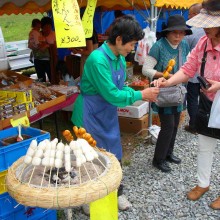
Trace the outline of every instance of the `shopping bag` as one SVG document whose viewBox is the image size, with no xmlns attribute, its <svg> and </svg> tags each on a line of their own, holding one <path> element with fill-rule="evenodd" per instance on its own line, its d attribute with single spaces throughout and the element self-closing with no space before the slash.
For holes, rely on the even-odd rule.
<svg viewBox="0 0 220 220">
<path fill-rule="evenodd" d="M 138 45 L 135 53 L 134 60 L 140 64 L 138 65 L 143 65 L 150 50 L 150 49 L 152 46 L 156 41 L 156 36 L 154 32 L 150 31 L 150 28 L 148 27 L 143 30 L 145 34 L 144 38 L 138 42 Z"/>
<path fill-rule="evenodd" d="M 216 94 L 212 105 L 211 110 L 208 126 L 208 127 L 213 128 L 219 128 L 220 130 L 220 90 L 218 90 Z"/>
</svg>

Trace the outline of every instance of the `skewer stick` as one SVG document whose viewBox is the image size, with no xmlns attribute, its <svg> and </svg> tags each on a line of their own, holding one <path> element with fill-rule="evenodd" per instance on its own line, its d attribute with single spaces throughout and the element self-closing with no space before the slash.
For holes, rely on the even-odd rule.
<svg viewBox="0 0 220 220">
<path fill-rule="evenodd" d="M 98 157 L 97 159 L 102 165 L 106 170 L 107 168 Z"/>
<path fill-rule="evenodd" d="M 68 172 L 69 180 L 69 189 L 70 187 L 70 181 L 71 177 L 70 176 L 70 172 Z"/>
<path fill-rule="evenodd" d="M 19 181 L 21 181 L 21 178 L 25 168 L 26 168 L 27 165 L 25 163 L 19 175 L 18 176 Z"/>
<path fill-rule="evenodd" d="M 80 183 L 81 185 L 81 171 L 79 166 L 79 173 Z"/>
<path fill-rule="evenodd" d="M 51 166 L 50 169 L 49 180 L 48 187 L 50 187 L 51 176 L 52 168 Z"/>
<path fill-rule="evenodd" d="M 87 169 L 83 163 L 84 169 L 85 169 L 88 176 L 91 182 L 91 178 L 89 174 Z"/>
<path fill-rule="evenodd" d="M 91 161 L 92 164 L 94 169 L 95 169 L 95 170 L 97 174 L 98 177 L 99 175 L 99 174 L 93 162 Z"/>
<path fill-rule="evenodd" d="M 70 178 L 69 179 L 69 192 L 70 190 L 69 195 L 69 205 L 71 201 L 71 193 L 70 189 L 71 191 L 70 184 Z M 68 171 L 69 178 L 70 176 L 70 174 Z"/>
<path fill-rule="evenodd" d="M 20 205 L 22 204 L 19 203 L 15 206 L 13 207 L 16 208 Z"/>
<path fill-rule="evenodd" d="M 32 173 L 29 180 L 28 184 L 30 185 L 30 184 L 33 174 L 35 170 L 35 166 L 36 167 L 35 165 L 32 171 Z"/>
<path fill-rule="evenodd" d="M 46 167 L 45 165 L 42 178 L 41 183 L 40 189 L 41 187 L 42 189 L 42 186 L 43 182 L 46 169 Z"/>
<path fill-rule="evenodd" d="M 56 189 L 57 187 L 57 183 L 58 179 L 59 167 L 57 170 L 57 174 L 56 185 Z"/>
</svg>

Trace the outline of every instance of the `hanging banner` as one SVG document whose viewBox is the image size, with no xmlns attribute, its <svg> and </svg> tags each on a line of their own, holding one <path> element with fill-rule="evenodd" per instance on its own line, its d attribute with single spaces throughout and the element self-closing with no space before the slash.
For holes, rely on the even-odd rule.
<svg viewBox="0 0 220 220">
<path fill-rule="evenodd" d="M 77 0 L 52 0 L 52 8 L 54 20 L 57 48 L 66 48 L 79 47 L 86 46 L 84 30 L 83 29 L 82 23 L 80 17 L 80 13 L 79 6 Z"/>
<path fill-rule="evenodd" d="M 96 6 L 97 0 L 88 0 L 87 6 L 83 15 L 82 22 L 83 28 L 85 33 L 85 37 L 88 38 L 92 37 L 93 33 L 93 20 Z"/>
</svg>

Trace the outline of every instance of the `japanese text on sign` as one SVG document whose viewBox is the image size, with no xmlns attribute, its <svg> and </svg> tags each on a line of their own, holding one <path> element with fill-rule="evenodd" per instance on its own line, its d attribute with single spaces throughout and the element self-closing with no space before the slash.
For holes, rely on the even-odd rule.
<svg viewBox="0 0 220 220">
<path fill-rule="evenodd" d="M 93 31 L 93 19 L 96 6 L 97 0 L 88 0 L 88 3 L 85 11 L 83 15 L 82 22 L 85 34 L 85 37 L 88 38 L 92 37 Z"/>
<path fill-rule="evenodd" d="M 81 47 L 86 45 L 85 40 L 85 35 L 80 17 L 80 13 L 79 8 L 77 1 L 78 0 L 52 0 L 52 6 L 53 14 L 54 18 L 55 30 L 57 45 L 58 48 L 66 48 L 77 47 Z"/>
</svg>

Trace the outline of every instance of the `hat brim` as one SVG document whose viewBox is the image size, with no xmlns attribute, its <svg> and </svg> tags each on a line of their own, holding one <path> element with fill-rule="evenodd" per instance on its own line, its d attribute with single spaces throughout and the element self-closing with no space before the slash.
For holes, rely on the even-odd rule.
<svg viewBox="0 0 220 220">
<path fill-rule="evenodd" d="M 186 22 L 187 25 L 200 28 L 209 28 L 220 27 L 220 16 L 213 16 L 209 14 L 201 13 L 199 13 L 199 14 L 195 16 Z"/>
<path fill-rule="evenodd" d="M 191 35 L 192 34 L 192 30 L 189 28 L 185 26 L 177 26 L 175 27 L 170 27 L 165 29 L 161 31 L 162 34 L 166 34 L 168 32 L 177 30 L 180 31 L 185 31 L 186 33 L 186 35 Z"/>
</svg>

